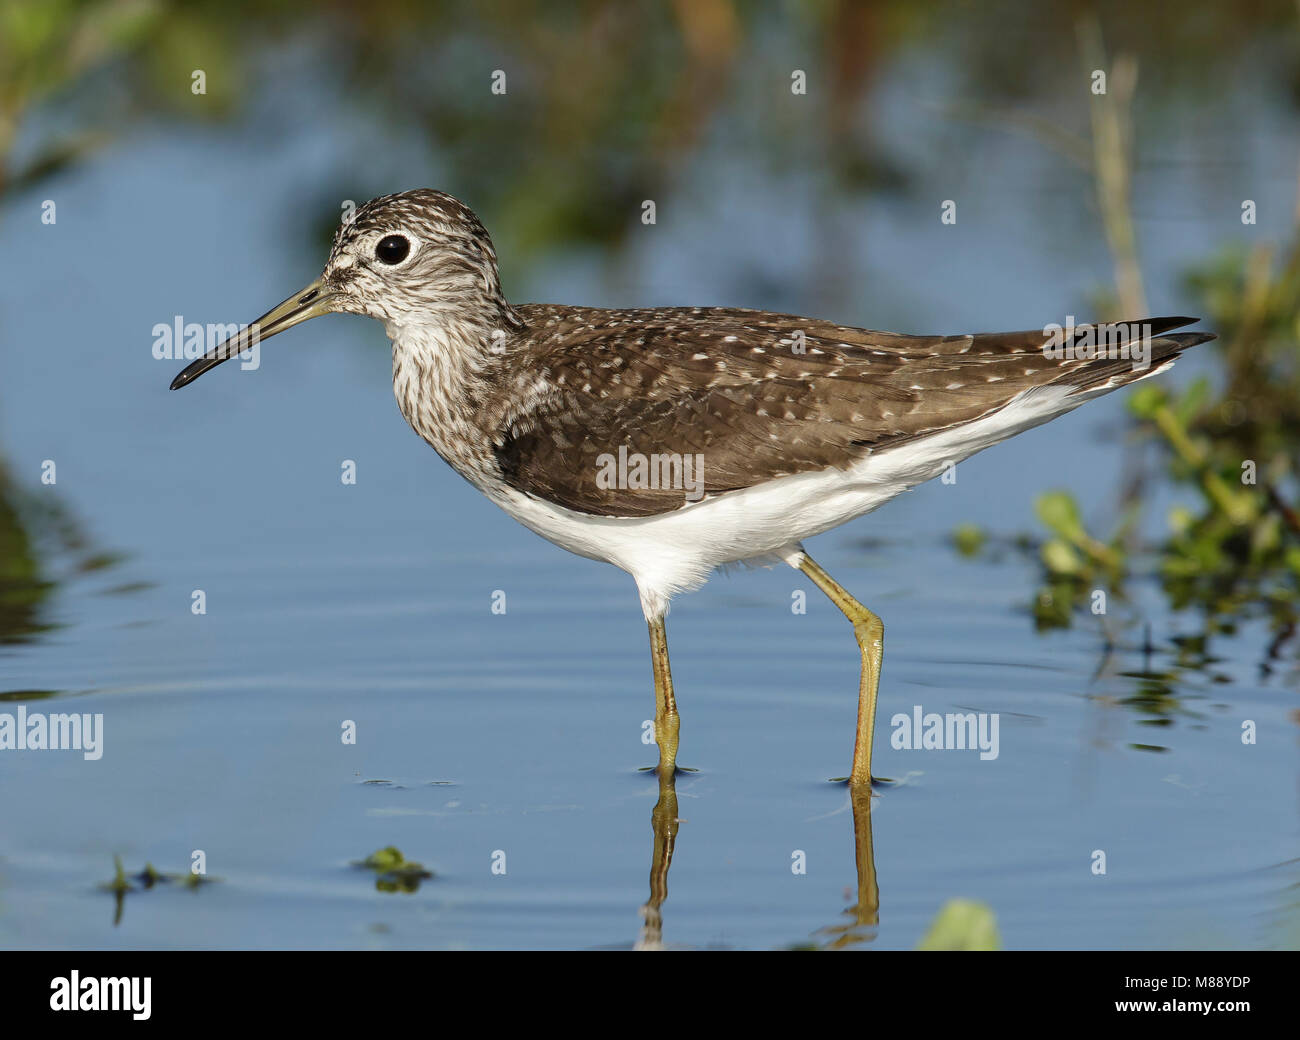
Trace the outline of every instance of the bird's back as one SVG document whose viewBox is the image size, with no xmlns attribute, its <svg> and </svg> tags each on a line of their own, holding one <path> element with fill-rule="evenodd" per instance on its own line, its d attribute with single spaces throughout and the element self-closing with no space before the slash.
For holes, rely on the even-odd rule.
<svg viewBox="0 0 1300 1040">
<path fill-rule="evenodd" d="M 502 477 L 513 488 L 584 513 L 608 516 L 652 516 L 688 504 L 690 488 L 621 486 L 604 478 L 610 457 L 698 459 L 701 493 L 720 495 L 784 476 L 828 468 L 847 469 L 869 454 L 891 450 L 995 413 L 1026 392 L 1053 386 L 1061 391 L 1064 411 L 1099 391 L 1116 388 L 1166 366 L 1181 350 L 1214 337 L 1201 333 L 1162 335 L 1193 319 L 1161 318 L 1135 323 L 1076 327 L 1067 348 L 1087 337 L 1111 341 L 1117 357 L 1054 356 L 1044 330 L 956 336 L 914 336 L 860 329 L 791 315 L 723 308 L 664 308 L 621 310 L 525 305 L 516 308 L 526 328 L 508 339 L 485 411 Z M 1145 366 L 1133 358 L 1145 334 L 1149 352 Z"/>
</svg>

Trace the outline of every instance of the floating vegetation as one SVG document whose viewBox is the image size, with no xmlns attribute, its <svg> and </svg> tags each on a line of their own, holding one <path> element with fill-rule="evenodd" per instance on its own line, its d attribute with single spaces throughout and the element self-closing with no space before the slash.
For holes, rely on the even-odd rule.
<svg viewBox="0 0 1300 1040">
<path fill-rule="evenodd" d="M 113 922 L 115 926 L 120 923 L 123 913 L 126 894 L 148 890 L 163 884 L 171 884 L 193 890 L 221 879 L 191 872 L 177 873 L 164 873 L 157 870 L 151 863 L 147 862 L 142 870 L 135 874 L 126 874 L 120 856 L 114 855 L 115 874 L 112 879 L 99 885 L 100 890 L 113 893 L 115 900 L 115 913 Z"/>
<path fill-rule="evenodd" d="M 354 861 L 353 865 L 374 871 L 376 875 L 376 890 L 384 892 L 404 892 L 409 894 L 418 891 L 422 881 L 433 878 L 434 874 L 418 862 L 408 861 L 395 846 L 388 846 L 377 851 L 361 861 Z"/>
</svg>

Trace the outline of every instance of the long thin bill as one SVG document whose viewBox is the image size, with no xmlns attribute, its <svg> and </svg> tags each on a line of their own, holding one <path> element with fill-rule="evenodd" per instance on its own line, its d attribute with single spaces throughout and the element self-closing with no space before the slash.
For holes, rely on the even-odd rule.
<svg viewBox="0 0 1300 1040">
<path fill-rule="evenodd" d="M 184 387 L 206 372 L 257 343 L 309 319 L 329 312 L 332 295 L 324 288 L 321 280 L 317 279 L 298 293 L 282 302 L 242 330 L 191 363 L 175 377 L 169 388 L 175 390 Z"/>
</svg>

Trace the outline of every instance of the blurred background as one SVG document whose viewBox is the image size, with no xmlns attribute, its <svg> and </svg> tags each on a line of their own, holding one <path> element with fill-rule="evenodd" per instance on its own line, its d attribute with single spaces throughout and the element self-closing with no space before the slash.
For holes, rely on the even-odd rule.
<svg viewBox="0 0 1300 1040">
<path fill-rule="evenodd" d="M 16 947 L 628 947 L 660 912 L 667 946 L 913 948 L 947 900 L 967 896 L 997 925 L 976 943 L 1014 947 L 1278 947 L 1300 942 L 1297 815 L 1300 354 L 1300 12 L 1292 1 L 1178 5 L 982 3 L 353 3 L 0 0 L 0 708 L 104 714 L 104 758 L 61 752 L 0 753 L 0 944 Z M 951 334 L 1162 314 L 1199 314 L 1218 337 L 1162 376 L 1017 438 L 810 546 L 829 571 L 883 617 L 887 636 L 876 766 L 891 779 L 865 820 L 836 785 L 849 760 L 858 664 L 848 628 L 811 588 L 806 614 L 791 611 L 795 572 L 738 572 L 675 604 L 670 629 L 683 725 L 680 825 L 669 886 L 642 722 L 654 712 L 643 624 L 629 578 L 551 547 L 497 512 L 408 431 L 392 404 L 387 340 L 377 322 L 331 317 L 267 343 L 256 371 L 227 366 L 181 395 L 166 390 L 184 360 L 155 357 L 156 325 L 247 322 L 318 274 L 340 215 L 372 195 L 428 185 L 473 206 L 493 235 L 510 299 L 605 306 L 722 305 L 767 308 L 893 331 Z M 892 749 L 890 717 L 913 710 L 1000 712 L 1000 757 Z M 184 883 L 199 849 L 214 884 Z"/>
</svg>

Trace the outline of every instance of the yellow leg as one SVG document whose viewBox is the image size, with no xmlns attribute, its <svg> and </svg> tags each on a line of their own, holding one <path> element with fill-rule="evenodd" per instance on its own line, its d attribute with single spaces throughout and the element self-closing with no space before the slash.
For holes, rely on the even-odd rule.
<svg viewBox="0 0 1300 1040">
<path fill-rule="evenodd" d="M 868 785 L 856 785 L 849 788 L 854 827 L 857 882 L 857 902 L 844 912 L 853 921 L 822 929 L 818 934 L 828 937 L 824 947 L 831 949 L 839 949 L 874 939 L 879 921 L 880 898 L 873 852 L 871 809 L 871 791 Z"/>
<path fill-rule="evenodd" d="M 673 689 L 663 617 L 649 621 L 649 630 L 656 700 L 655 735 L 659 750 L 658 774 L 661 778 L 673 776 L 675 772 L 680 723 Z"/>
<path fill-rule="evenodd" d="M 675 779 L 671 771 L 659 775 L 659 799 L 652 812 L 652 830 L 654 838 L 650 876 L 650 898 L 642 909 L 644 924 L 635 948 L 644 950 L 662 949 L 663 918 L 662 907 L 668 896 L 668 876 L 679 828 L 677 796 L 675 790 Z"/>
<path fill-rule="evenodd" d="M 855 599 L 805 553 L 798 566 L 831 600 L 852 623 L 862 658 L 856 738 L 850 784 L 855 785 L 869 785 L 871 780 L 871 757 L 878 688 L 883 658 L 883 624 L 878 616 Z"/>
</svg>

